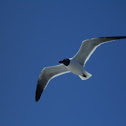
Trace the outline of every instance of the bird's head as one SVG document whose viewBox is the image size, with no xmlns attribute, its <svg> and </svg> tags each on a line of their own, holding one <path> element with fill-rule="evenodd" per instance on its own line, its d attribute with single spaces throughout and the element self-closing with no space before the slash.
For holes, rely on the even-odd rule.
<svg viewBox="0 0 126 126">
<path fill-rule="evenodd" d="M 62 63 L 66 66 L 68 66 L 70 62 L 70 60 L 66 58 L 66 59 L 61 60 L 63 61 L 59 61 L 59 63 Z"/>
</svg>

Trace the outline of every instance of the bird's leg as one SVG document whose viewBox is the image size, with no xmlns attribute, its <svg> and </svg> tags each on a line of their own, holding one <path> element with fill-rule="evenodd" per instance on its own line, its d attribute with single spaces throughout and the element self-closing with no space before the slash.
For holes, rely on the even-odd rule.
<svg viewBox="0 0 126 126">
<path fill-rule="evenodd" d="M 83 76 L 83 77 L 87 77 L 84 73 Z"/>
</svg>

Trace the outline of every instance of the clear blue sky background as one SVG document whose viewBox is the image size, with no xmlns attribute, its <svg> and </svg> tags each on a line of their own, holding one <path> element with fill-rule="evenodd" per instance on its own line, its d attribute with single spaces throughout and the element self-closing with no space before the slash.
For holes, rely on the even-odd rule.
<svg viewBox="0 0 126 126">
<path fill-rule="evenodd" d="M 43 67 L 54 65 L 57 65 L 59 60 L 68 57 L 72 57 L 79 49 L 82 41 L 89 38 L 107 36 L 126 35 L 126 0 L 38 0 L 34 1 L 26 0 L 1 0 L 0 3 L 0 126 L 79 126 L 126 126 L 126 69 L 126 39 L 117 41 L 112 43 L 105 44 L 99 47 L 91 57 L 86 66 L 86 70 L 93 75 L 89 80 L 85 81 L 80 80 L 80 78 L 72 74 L 67 74 L 58 77 L 52 80 L 51 81 L 44 92 L 39 102 L 35 103 L 35 94 L 38 77 Z"/>
</svg>

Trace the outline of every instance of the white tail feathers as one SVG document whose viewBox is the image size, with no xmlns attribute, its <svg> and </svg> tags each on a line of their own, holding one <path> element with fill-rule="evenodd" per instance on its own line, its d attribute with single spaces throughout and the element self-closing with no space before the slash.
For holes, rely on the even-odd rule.
<svg viewBox="0 0 126 126">
<path fill-rule="evenodd" d="M 84 71 L 84 75 L 87 77 L 85 77 L 81 75 L 78 76 L 83 80 L 86 80 L 90 78 L 92 75 L 93 74 L 91 74 L 86 71 Z"/>
</svg>

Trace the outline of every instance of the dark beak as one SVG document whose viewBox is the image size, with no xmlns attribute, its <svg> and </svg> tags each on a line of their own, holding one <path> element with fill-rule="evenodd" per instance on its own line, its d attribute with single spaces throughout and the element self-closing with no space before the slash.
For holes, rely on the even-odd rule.
<svg viewBox="0 0 126 126">
<path fill-rule="evenodd" d="M 59 61 L 59 63 L 63 63 L 63 61 Z"/>
</svg>

